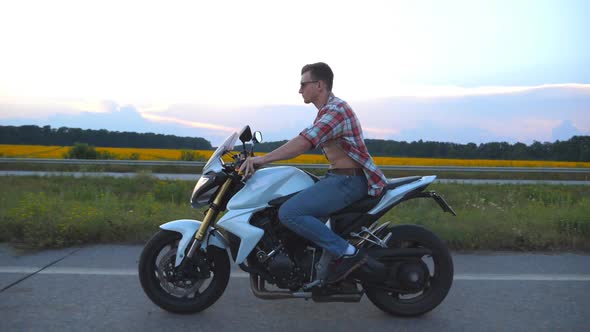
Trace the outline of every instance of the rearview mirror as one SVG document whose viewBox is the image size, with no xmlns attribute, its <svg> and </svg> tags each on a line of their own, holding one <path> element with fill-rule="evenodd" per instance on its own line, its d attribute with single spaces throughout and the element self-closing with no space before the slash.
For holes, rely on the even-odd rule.
<svg viewBox="0 0 590 332">
<path fill-rule="evenodd" d="M 262 142 L 262 135 L 260 131 L 256 131 L 255 133 L 254 131 L 254 137 L 252 139 L 254 143 L 258 144 Z"/>
<path fill-rule="evenodd" d="M 248 142 L 252 140 L 252 133 L 250 128 L 247 124 L 240 132 L 239 137 L 240 141 L 241 141 L 244 143 Z"/>
</svg>

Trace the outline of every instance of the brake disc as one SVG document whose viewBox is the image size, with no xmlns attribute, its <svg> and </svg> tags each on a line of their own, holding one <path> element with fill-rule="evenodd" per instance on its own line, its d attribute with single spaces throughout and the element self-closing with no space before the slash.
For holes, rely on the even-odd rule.
<svg viewBox="0 0 590 332">
<path fill-rule="evenodd" d="M 176 250 L 169 250 L 162 258 L 158 264 L 157 269 L 157 274 L 161 285 L 165 291 L 174 296 L 181 297 L 187 297 L 191 294 L 193 294 L 199 290 L 205 279 L 197 279 L 179 278 L 175 275 L 178 273 L 174 265 L 176 254 Z"/>
</svg>

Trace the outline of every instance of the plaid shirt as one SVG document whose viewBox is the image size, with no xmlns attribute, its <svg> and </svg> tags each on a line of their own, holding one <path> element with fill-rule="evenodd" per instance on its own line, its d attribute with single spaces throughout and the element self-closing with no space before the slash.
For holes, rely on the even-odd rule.
<svg viewBox="0 0 590 332">
<path fill-rule="evenodd" d="M 303 130 L 300 135 L 310 141 L 313 147 L 322 147 L 328 141 L 336 140 L 339 147 L 352 159 L 362 165 L 364 173 L 368 181 L 368 194 L 372 196 L 379 196 L 386 184 L 386 178 L 373 161 L 365 145 L 360 124 L 354 112 L 347 103 L 331 94 L 327 102 L 318 113 L 313 125 Z"/>
</svg>

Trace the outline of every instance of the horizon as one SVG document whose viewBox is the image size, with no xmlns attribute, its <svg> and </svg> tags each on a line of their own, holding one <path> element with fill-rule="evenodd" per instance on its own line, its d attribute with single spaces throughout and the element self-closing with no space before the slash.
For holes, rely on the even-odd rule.
<svg viewBox="0 0 590 332">
<path fill-rule="evenodd" d="M 528 144 L 524 142 L 516 141 L 518 142 L 495 141 L 491 141 L 479 143 L 480 144 L 474 142 L 460 143 L 448 141 L 441 141 L 423 140 L 421 139 L 409 141 L 391 139 L 369 138 L 365 138 L 365 140 L 389 141 L 394 142 L 403 142 L 408 144 L 421 142 L 426 143 L 432 142 L 434 143 L 463 145 L 474 144 L 478 146 L 493 143 L 507 143 L 511 145 L 520 144 L 524 144 L 529 147 L 535 143 L 541 143 L 543 144 L 548 143 L 553 144 L 557 142 L 567 141 L 576 137 L 590 137 L 590 133 L 585 135 L 574 135 L 566 139 L 557 139 L 553 141 L 534 141 Z M 164 134 L 152 132 L 123 131 L 113 130 L 109 130 L 105 128 L 94 129 L 88 128 L 70 127 L 64 126 L 58 127 L 54 127 L 49 124 L 45 125 L 29 124 L 24 124 L 22 125 L 14 125 L 14 127 L 29 126 L 35 126 L 41 128 L 48 126 L 54 131 L 63 127 L 70 129 L 91 130 L 106 130 L 110 132 L 117 133 L 151 134 L 158 135 L 165 135 L 175 136 L 181 138 L 196 138 L 194 139 L 202 138 L 211 144 L 213 150 L 220 146 L 213 144 L 204 137 L 196 136 L 182 136 L 171 134 Z M 263 140 L 260 144 L 284 142 L 288 140 L 281 140 L 267 141 Z M 236 146 L 241 145 L 236 142 Z M 1 145 L 6 143 L 0 142 Z M 34 144 L 37 145 L 45 145 L 43 144 Z M 248 145 L 252 143 L 245 143 Z M 0 126 L 4 126 L 2 123 Z M 13 126 L 12 124 L 7 126 Z"/>
</svg>

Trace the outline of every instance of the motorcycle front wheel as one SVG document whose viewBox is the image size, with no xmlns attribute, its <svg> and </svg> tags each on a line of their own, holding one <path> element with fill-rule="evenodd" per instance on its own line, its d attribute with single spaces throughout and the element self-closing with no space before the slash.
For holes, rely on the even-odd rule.
<svg viewBox="0 0 590 332">
<path fill-rule="evenodd" d="M 145 293 L 156 305 L 170 312 L 186 314 L 199 312 L 211 306 L 223 293 L 228 283 L 230 275 L 230 264 L 227 252 L 222 249 L 211 246 L 207 248 L 207 252 L 196 252 L 190 263 L 190 268 L 181 270 L 175 267 L 176 254 L 181 235 L 176 232 L 161 230 L 152 237 L 144 248 L 140 257 L 138 269 L 140 282 Z"/>
<path fill-rule="evenodd" d="M 449 292 L 453 281 L 453 261 L 447 246 L 433 233 L 422 227 L 414 225 L 401 225 L 389 229 L 392 234 L 387 244 L 389 248 L 425 248 L 431 251 L 432 255 L 423 257 L 417 264 L 425 270 L 425 275 L 420 277 L 422 281 L 420 289 L 415 292 L 409 291 L 401 292 L 387 288 L 387 286 L 377 287 L 373 285 L 365 287 L 367 296 L 372 303 L 382 310 L 390 314 L 398 316 L 418 316 L 430 311 L 440 304 Z M 391 263 L 383 262 L 387 266 Z"/>
</svg>

